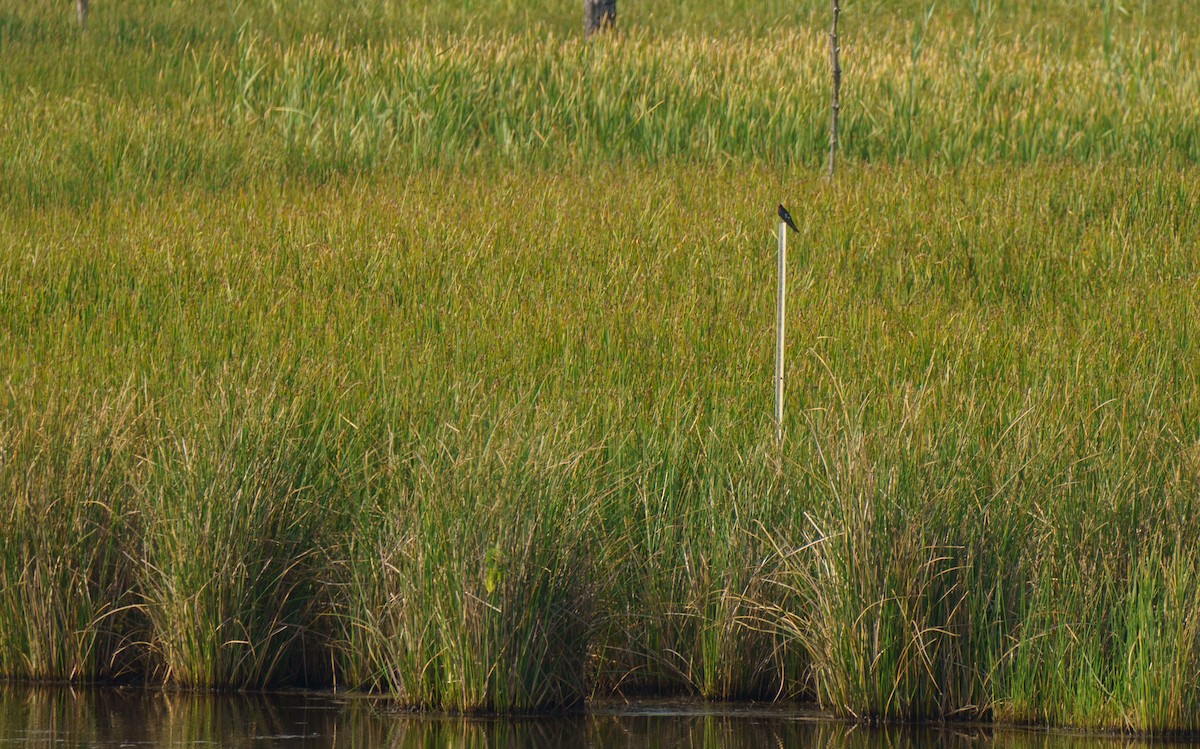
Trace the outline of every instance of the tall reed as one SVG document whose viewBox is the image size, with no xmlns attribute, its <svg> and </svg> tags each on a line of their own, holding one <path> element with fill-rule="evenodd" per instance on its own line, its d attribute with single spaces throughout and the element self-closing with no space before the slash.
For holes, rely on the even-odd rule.
<svg viewBox="0 0 1200 749">
<path fill-rule="evenodd" d="M 306 413 L 302 398 L 290 399 L 250 383 L 242 393 L 212 384 L 211 398 L 202 396 L 202 411 L 183 423 L 161 423 L 162 433 L 155 435 L 147 480 L 139 487 L 144 528 L 139 563 L 139 586 L 149 626 L 151 653 L 167 681 L 190 687 L 251 687 L 304 679 L 305 661 L 299 646 L 314 623 L 317 576 L 312 568 L 323 538 L 324 514 L 309 480 L 320 454 L 312 438 L 321 428 L 321 417 Z"/>
<path fill-rule="evenodd" d="M 38 397 L 27 392 L 5 394 L 0 419 L 0 492 L 4 497 L 0 520 L 0 677 L 25 680 L 75 681 L 122 677 L 137 667 L 140 654 L 133 565 L 127 555 L 138 533 L 132 490 L 139 471 L 134 450 L 141 424 L 136 395 L 124 387 L 109 395 L 88 395 L 86 391 Z"/>
<path fill-rule="evenodd" d="M 399 459 L 410 464 L 411 473 L 386 470 L 377 495 L 360 512 L 353 529 L 341 583 L 344 673 L 352 685 L 388 689 L 410 705 L 443 710 L 528 712 L 579 707 L 587 694 L 587 667 L 593 615 L 592 564 L 587 550 L 595 507 L 587 453 L 561 452 L 551 431 L 532 439 L 507 437 L 508 425 L 475 423 L 447 429 Z"/>
</svg>

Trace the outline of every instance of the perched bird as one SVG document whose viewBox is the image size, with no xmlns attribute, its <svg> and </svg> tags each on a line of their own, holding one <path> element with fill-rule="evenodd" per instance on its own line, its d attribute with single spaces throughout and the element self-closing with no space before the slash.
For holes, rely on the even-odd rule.
<svg viewBox="0 0 1200 749">
<path fill-rule="evenodd" d="M 799 231 L 790 214 L 786 208 L 781 204 L 778 204 L 777 212 L 781 220 L 786 224 L 794 231 L 798 232 Z"/>
</svg>

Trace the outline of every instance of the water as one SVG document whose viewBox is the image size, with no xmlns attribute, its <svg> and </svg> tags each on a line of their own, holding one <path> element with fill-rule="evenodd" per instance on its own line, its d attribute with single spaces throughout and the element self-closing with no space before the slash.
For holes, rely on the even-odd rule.
<svg viewBox="0 0 1200 749">
<path fill-rule="evenodd" d="M 397 709 L 386 701 L 367 697 L 323 694 L 292 694 L 218 696 L 128 689 L 90 690 L 0 688 L 0 747 L 209 747 L 298 748 L 368 747 L 460 749 L 531 749 L 569 747 L 621 749 L 808 747 L 815 749 L 922 749 L 929 747 L 972 749 L 1124 749 L 1131 741 L 1056 732 L 992 729 L 982 726 L 951 726 L 871 730 L 827 720 L 813 710 L 795 706 L 726 705 L 657 700 L 629 702 L 605 701 L 591 705 L 586 714 L 563 718 L 519 719 L 470 719 L 413 715 Z"/>
</svg>

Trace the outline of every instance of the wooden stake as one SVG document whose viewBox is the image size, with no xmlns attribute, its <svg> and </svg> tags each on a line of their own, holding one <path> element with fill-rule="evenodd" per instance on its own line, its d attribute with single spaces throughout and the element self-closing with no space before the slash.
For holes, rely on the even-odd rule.
<svg viewBox="0 0 1200 749">
<path fill-rule="evenodd" d="M 832 0 L 832 25 L 830 35 L 830 56 L 833 81 L 829 141 L 830 148 L 829 157 L 829 179 L 833 181 L 835 170 L 835 161 L 838 144 L 838 119 L 840 107 L 840 93 L 841 71 L 839 59 L 838 24 L 840 12 L 840 0 Z"/>
</svg>

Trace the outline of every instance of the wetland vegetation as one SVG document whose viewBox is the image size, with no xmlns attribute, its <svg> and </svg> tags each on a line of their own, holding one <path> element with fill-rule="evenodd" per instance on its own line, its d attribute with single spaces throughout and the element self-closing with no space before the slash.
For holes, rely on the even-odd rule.
<svg viewBox="0 0 1200 749">
<path fill-rule="evenodd" d="M 866 720 L 964 718 L 1149 732 L 1195 731 L 1200 725 L 1200 80 L 1199 11 L 1187 3 L 1041 2 L 844 3 L 841 161 L 836 184 L 823 179 L 828 95 L 824 9 L 773 2 L 628 3 L 618 33 L 583 40 L 577 3 L 295 3 L 110 2 L 96 5 L 82 34 L 67 3 L 0 1 L 0 675 L 11 681 L 133 681 L 208 689 L 333 685 L 389 692 L 413 706 L 461 711 L 556 712 L 611 693 L 815 700 L 835 714 Z M 788 402 L 783 446 L 771 424 L 775 205 L 782 198 L 796 218 L 788 304 Z"/>
</svg>

